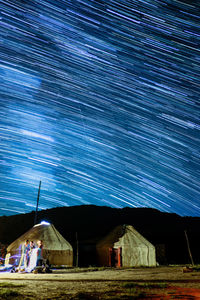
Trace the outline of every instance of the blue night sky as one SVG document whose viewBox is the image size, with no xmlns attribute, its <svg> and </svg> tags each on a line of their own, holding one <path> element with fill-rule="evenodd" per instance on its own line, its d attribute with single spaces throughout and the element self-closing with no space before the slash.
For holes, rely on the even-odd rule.
<svg viewBox="0 0 200 300">
<path fill-rule="evenodd" d="M 183 215 L 200 216 L 200 111 L 199 106 L 200 78 L 200 2 L 188 0 L 120 0 L 0 0 L 0 202 L 0 215 L 9 215 L 29 212 L 35 209 L 39 182 L 42 181 L 39 209 L 45 209 L 59 206 L 69 206 L 91 204 L 115 207 L 150 207 Z"/>
</svg>

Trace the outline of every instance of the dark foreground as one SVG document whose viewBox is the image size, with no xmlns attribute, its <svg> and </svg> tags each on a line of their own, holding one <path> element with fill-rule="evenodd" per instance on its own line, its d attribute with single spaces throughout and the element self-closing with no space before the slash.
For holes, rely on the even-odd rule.
<svg viewBox="0 0 200 300">
<path fill-rule="evenodd" d="M 200 272 L 196 271 L 184 273 L 182 266 L 174 267 L 141 268 L 119 269 L 97 269 L 93 268 L 85 269 L 71 269 L 55 270 L 50 274 L 36 274 L 0 273 L 0 299 L 52 299 L 91 300 L 110 299 L 114 300 L 125 299 L 200 299 Z"/>
</svg>

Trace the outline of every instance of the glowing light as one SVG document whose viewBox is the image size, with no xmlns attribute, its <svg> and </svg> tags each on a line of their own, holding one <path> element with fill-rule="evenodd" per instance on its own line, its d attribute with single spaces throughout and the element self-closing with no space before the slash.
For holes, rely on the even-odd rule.
<svg viewBox="0 0 200 300">
<path fill-rule="evenodd" d="M 50 223 L 45 221 L 41 221 L 41 223 L 39 224 L 44 225 L 50 225 Z"/>
</svg>

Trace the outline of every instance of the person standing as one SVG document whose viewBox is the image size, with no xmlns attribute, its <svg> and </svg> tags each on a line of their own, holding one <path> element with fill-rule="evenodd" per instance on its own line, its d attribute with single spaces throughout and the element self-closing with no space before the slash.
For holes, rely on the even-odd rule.
<svg viewBox="0 0 200 300">
<path fill-rule="evenodd" d="M 26 240 L 22 246 L 21 249 L 21 256 L 20 261 L 18 267 L 18 269 L 23 268 L 25 269 L 27 267 L 28 261 L 28 254 L 30 249 L 29 240 Z"/>
<path fill-rule="evenodd" d="M 37 243 L 38 248 L 37 249 L 37 261 L 36 266 L 42 266 L 43 262 L 43 258 L 42 254 L 43 248 L 43 244 L 42 240 L 38 240 Z"/>
<path fill-rule="evenodd" d="M 30 258 L 34 248 L 35 248 L 35 244 L 34 241 L 30 241 L 29 249 L 27 257 L 27 266 L 29 266 Z"/>
</svg>

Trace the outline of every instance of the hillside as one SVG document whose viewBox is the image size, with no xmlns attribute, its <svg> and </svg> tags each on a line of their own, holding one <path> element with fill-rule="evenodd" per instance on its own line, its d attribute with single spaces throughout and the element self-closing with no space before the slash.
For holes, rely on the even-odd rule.
<svg viewBox="0 0 200 300">
<path fill-rule="evenodd" d="M 194 217 L 180 217 L 179 215 L 161 212 L 157 210 L 148 208 L 127 208 L 119 209 L 107 207 L 102 207 L 90 205 L 82 205 L 84 206 L 61 207 L 40 211 L 38 214 L 38 223 L 43 220 L 53 223 L 58 230 L 72 245 L 76 253 L 76 236 L 77 234 L 79 245 L 79 260 L 82 265 L 95 264 L 95 256 L 94 251 L 96 242 L 104 236 L 117 225 L 124 224 L 128 224 L 132 225 L 146 238 L 157 247 L 158 253 L 158 262 L 161 264 L 167 264 L 190 263 L 190 258 L 188 252 L 186 240 L 184 231 L 186 230 L 190 243 L 191 250 L 193 257 L 195 263 L 200 263 L 200 247 L 197 238 L 200 234 L 200 218 Z M 31 213 L 18 215 L 0 217 L 0 242 L 9 244 L 32 227 L 33 225 L 35 213 Z"/>
</svg>

